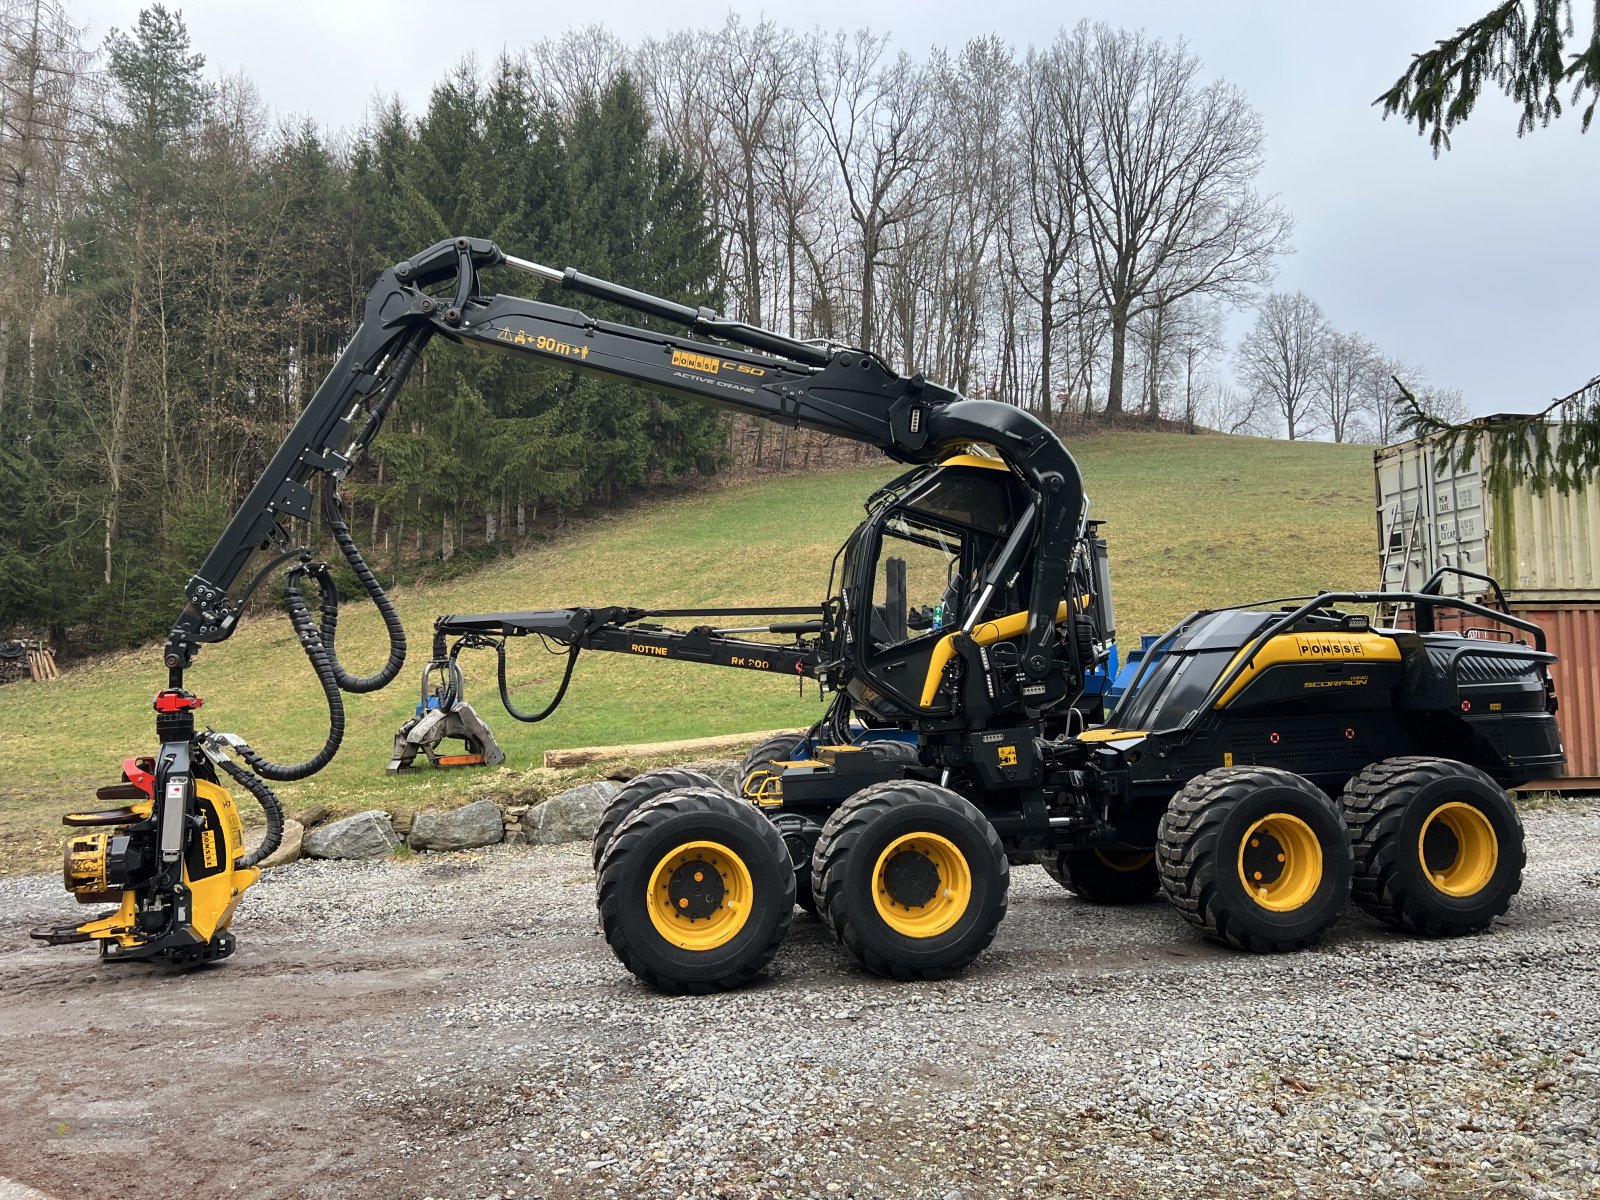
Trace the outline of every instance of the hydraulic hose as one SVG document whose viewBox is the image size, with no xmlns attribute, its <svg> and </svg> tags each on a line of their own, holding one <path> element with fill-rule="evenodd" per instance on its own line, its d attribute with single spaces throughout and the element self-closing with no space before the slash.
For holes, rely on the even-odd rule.
<svg viewBox="0 0 1600 1200">
<path fill-rule="evenodd" d="M 559 706 L 569 686 L 581 647 L 575 643 L 569 650 L 567 661 L 561 682 L 554 696 L 546 707 L 537 713 L 528 713 L 518 709 L 511 700 L 508 687 L 505 643 L 503 639 L 495 642 L 498 661 L 498 682 L 500 697 L 506 712 L 521 723 L 534 723 L 544 720 Z"/>
<path fill-rule="evenodd" d="M 342 742 L 345 720 L 342 698 L 333 663 L 303 596 L 300 581 L 312 568 L 302 563 L 288 571 L 285 582 L 285 603 L 297 635 L 324 692 L 329 712 L 329 729 L 324 745 L 311 757 L 299 763 L 284 765 L 267 760 L 248 746 L 241 746 L 238 751 L 256 774 L 276 781 L 292 781 L 305 778 L 321 770 L 334 756 Z M 325 567 L 317 575 L 319 586 L 328 587 Z"/>
<path fill-rule="evenodd" d="M 285 823 L 284 813 L 279 800 L 267 784 L 255 775 L 229 760 L 223 759 L 219 764 L 223 771 L 253 795 L 259 803 L 266 817 L 266 830 L 260 845 L 251 853 L 241 856 L 237 863 L 239 867 L 253 867 L 274 853 L 281 844 Z"/>
<path fill-rule="evenodd" d="M 320 635 L 338 686 L 343 691 L 358 694 L 368 693 L 382 689 L 395 679 L 404 666 L 407 652 L 406 635 L 397 610 L 354 542 L 344 518 L 336 489 L 331 482 L 323 491 L 323 506 L 325 519 L 337 545 L 366 593 L 380 613 L 388 635 L 389 648 L 387 661 L 379 671 L 371 675 L 357 676 L 348 672 L 339 661 L 335 646 L 339 599 L 331 577 L 319 573 L 318 582 L 323 594 Z"/>
</svg>

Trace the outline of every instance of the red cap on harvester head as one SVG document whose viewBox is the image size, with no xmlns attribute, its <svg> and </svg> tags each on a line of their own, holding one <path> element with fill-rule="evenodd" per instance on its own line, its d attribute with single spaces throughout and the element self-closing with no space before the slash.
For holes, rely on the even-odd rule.
<svg viewBox="0 0 1600 1200">
<path fill-rule="evenodd" d="M 170 713 L 200 708 L 203 703 L 203 699 L 180 689 L 169 689 L 157 693 L 154 699 L 154 710 L 161 713 Z"/>
</svg>

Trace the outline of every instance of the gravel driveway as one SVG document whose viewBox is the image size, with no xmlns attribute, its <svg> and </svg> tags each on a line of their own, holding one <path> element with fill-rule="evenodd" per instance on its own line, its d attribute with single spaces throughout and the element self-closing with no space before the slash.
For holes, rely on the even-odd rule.
<svg viewBox="0 0 1600 1200">
<path fill-rule="evenodd" d="M 1010 914 L 994 946 L 962 979 L 901 986 L 861 974 L 803 913 L 764 984 L 731 996 L 667 999 L 643 990 L 613 959 L 595 930 L 587 846 L 432 856 L 363 865 L 306 862 L 274 872 L 248 896 L 236 927 L 242 948 L 228 964 L 186 977 L 97 964 L 88 948 L 32 948 L 23 934 L 73 907 L 53 877 L 0 881 L 1 1176 L 60 1197 L 220 1196 L 651 1197 L 1372 1196 L 1600 1197 L 1595 1121 L 1600 1105 L 1600 809 L 1591 804 L 1528 814 L 1530 873 L 1511 915 L 1487 935 L 1448 943 L 1395 937 L 1353 909 L 1321 949 L 1264 959 L 1210 947 L 1161 904 L 1099 910 L 1063 892 L 1035 866 L 1014 871 Z"/>
</svg>

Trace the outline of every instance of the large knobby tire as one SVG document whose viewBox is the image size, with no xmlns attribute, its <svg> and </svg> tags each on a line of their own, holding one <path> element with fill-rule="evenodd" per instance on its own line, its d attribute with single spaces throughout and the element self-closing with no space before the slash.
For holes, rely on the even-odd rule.
<svg viewBox="0 0 1600 1200">
<path fill-rule="evenodd" d="M 739 772 L 739 795 L 754 803 L 758 803 L 763 782 L 773 774 L 772 763 L 793 758 L 796 750 L 806 739 L 806 733 L 790 733 L 773 735 L 760 743 L 749 752 L 745 758 Z"/>
<path fill-rule="evenodd" d="M 1154 897 L 1160 889 L 1160 880 L 1154 852 L 1123 848 L 1073 849 L 1044 852 L 1039 859 L 1047 874 L 1062 886 L 1089 902 L 1106 905 L 1122 905 L 1143 903 Z"/>
<path fill-rule="evenodd" d="M 1212 937 L 1238 948 L 1258 952 L 1283 952 L 1311 945 L 1336 921 L 1351 891 L 1352 859 L 1342 817 L 1335 803 L 1305 778 L 1273 767 L 1219 768 L 1196 777 L 1172 799 L 1158 826 L 1157 862 L 1162 890 L 1181 915 Z"/>
<path fill-rule="evenodd" d="M 838 939 L 869 971 L 899 979 L 939 979 L 956 973 L 972 962 L 992 942 L 1008 902 L 1009 867 L 999 838 L 983 813 L 960 795 L 932 784 L 913 780 L 896 780 L 869 786 L 847 799 L 827 820 L 813 856 L 812 883 L 819 914 Z"/>
<path fill-rule="evenodd" d="M 680 788 L 708 788 L 723 790 L 712 778 L 698 771 L 669 767 L 641 773 L 626 782 L 614 796 L 603 815 L 595 832 L 592 848 L 592 860 L 597 872 L 605 850 L 620 827 L 638 808 L 652 798 Z"/>
<path fill-rule="evenodd" d="M 1456 936 L 1483 930 L 1506 911 L 1520 887 L 1526 859 L 1522 823 L 1507 793 L 1486 773 L 1458 761 L 1430 757 L 1398 757 L 1370 765 L 1349 782 L 1342 798 L 1355 860 L 1354 900 L 1366 911 L 1389 924 L 1427 936 Z"/>
<path fill-rule="evenodd" d="M 754 808 L 719 788 L 689 787 L 648 798 L 621 826 L 600 861 L 597 891 L 602 932 L 619 961 L 640 980 L 662 991 L 700 994 L 740 987 L 757 975 L 772 959 L 792 923 L 796 881 L 788 852 L 773 825 Z"/>
</svg>

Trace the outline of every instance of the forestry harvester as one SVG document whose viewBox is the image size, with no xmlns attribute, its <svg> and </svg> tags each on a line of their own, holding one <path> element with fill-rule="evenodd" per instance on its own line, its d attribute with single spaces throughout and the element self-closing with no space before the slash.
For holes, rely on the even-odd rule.
<svg viewBox="0 0 1600 1200">
<path fill-rule="evenodd" d="M 869 499 L 865 518 L 844 543 L 824 602 L 762 629 L 787 640 L 763 643 L 738 626 L 668 630 L 651 611 L 611 606 L 444 618 L 438 632 L 496 647 L 534 633 L 576 655 L 617 641 L 666 647 L 665 654 L 811 677 L 836 698 L 803 745 L 766 747 L 737 796 L 682 769 L 641 774 L 619 792 L 595 837 L 598 908 L 607 943 L 629 971 L 662 990 L 703 992 L 745 984 L 774 956 L 800 902 L 868 969 L 899 978 L 935 978 L 964 968 L 990 943 L 1006 910 L 1010 862 L 1035 860 L 1086 900 L 1129 903 L 1163 891 L 1186 919 L 1231 945 L 1262 951 L 1302 948 L 1330 927 L 1349 896 L 1388 922 L 1428 935 L 1480 930 L 1506 909 L 1522 878 L 1522 829 L 1504 788 L 1559 771 L 1563 759 L 1542 631 L 1529 622 L 1441 594 L 1438 577 L 1416 593 L 1335 592 L 1192 614 L 1163 638 L 1101 725 L 1083 728 L 1082 692 L 1113 638 L 1105 559 L 1076 464 L 1055 433 L 1027 411 L 896 373 L 870 351 L 793 339 L 601 280 L 508 256 L 488 240 L 450 239 L 384 272 L 368 296 L 362 324 L 186 589 L 188 600 L 164 646 L 169 685 L 155 697 L 157 752 L 124 761 L 123 780 L 99 793 L 118 808 L 68 814 L 67 887 L 82 901 L 115 905 L 87 923 L 36 932 L 46 942 L 97 942 L 105 959 L 187 965 L 231 954 L 233 911 L 281 834 L 283 814 L 268 782 L 308 777 L 332 760 L 344 732 L 342 692 L 376 691 L 403 668 L 405 633 L 342 518 L 337 486 L 380 430 L 413 366 L 436 335 L 874 445 L 909 469 Z M 202 646 L 231 636 L 253 591 L 283 566 L 287 607 L 330 710 L 325 744 L 303 763 L 275 763 L 238 735 L 202 728 L 184 677 Z M 335 652 L 339 599 L 331 571 L 289 532 L 309 519 L 319 483 L 326 527 L 389 630 L 389 659 L 375 675 L 352 676 Z M 506 268 L 690 331 L 686 336 L 592 318 L 570 307 L 483 291 L 482 274 Z M 1434 631 L 1434 614 L 1450 606 L 1515 627 L 1532 645 Z M 228 780 L 257 798 L 267 816 L 266 839 L 247 855 Z M 1376 629 L 1358 608 L 1382 602 L 1414 605 L 1415 630 Z M 308 576 L 321 592 L 320 619 L 313 619 L 302 588 Z M 863 742 L 852 724 L 904 736 Z"/>
</svg>

